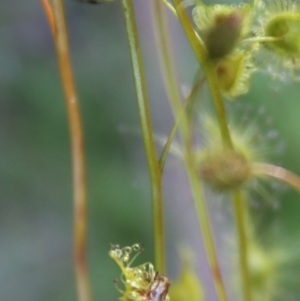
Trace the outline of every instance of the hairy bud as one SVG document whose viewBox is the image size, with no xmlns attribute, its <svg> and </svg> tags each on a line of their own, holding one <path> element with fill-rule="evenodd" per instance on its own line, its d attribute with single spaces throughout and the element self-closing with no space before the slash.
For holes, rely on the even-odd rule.
<svg viewBox="0 0 300 301">
<path fill-rule="evenodd" d="M 200 34 L 206 46 L 209 58 L 215 60 L 221 59 L 232 52 L 238 41 L 249 31 L 250 6 L 246 4 L 239 6 L 219 5 L 207 6 L 202 4 L 194 7 L 193 14 L 194 20 L 200 31 Z"/>
<path fill-rule="evenodd" d="M 248 178 L 250 174 L 250 167 L 246 159 L 241 155 L 234 152 L 230 150 L 226 150 L 222 152 L 217 154 L 211 154 L 206 156 L 200 165 L 199 172 L 201 178 L 209 184 L 215 189 L 221 191 L 232 189 L 236 188 L 243 184 Z"/>
</svg>

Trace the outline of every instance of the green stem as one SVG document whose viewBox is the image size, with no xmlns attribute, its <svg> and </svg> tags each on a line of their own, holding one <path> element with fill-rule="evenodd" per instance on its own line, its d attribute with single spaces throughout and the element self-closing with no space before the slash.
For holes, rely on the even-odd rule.
<svg viewBox="0 0 300 301">
<path fill-rule="evenodd" d="M 185 111 L 189 103 L 190 103 L 198 89 L 204 82 L 205 81 L 205 77 L 203 77 L 195 84 L 190 92 L 183 105 L 180 116 L 177 116 L 177 117 L 168 136 L 167 140 L 165 144 L 159 159 L 159 164 L 162 172 L 164 167 L 165 161 L 167 156 L 171 145 L 177 130 L 177 128 L 179 124 L 183 114 L 185 114 Z"/>
<path fill-rule="evenodd" d="M 154 18 L 154 22 L 156 25 L 156 34 L 158 49 L 160 56 L 163 76 L 168 97 L 175 119 L 180 119 L 180 127 L 179 127 L 184 150 L 183 157 L 186 171 L 191 189 L 199 225 L 203 238 L 204 244 L 216 291 L 220 301 L 225 301 L 227 300 L 223 283 L 221 277 L 216 255 L 205 202 L 204 202 L 202 190 L 200 185 L 195 167 L 193 155 L 190 143 L 190 136 L 189 124 L 186 115 L 182 114 L 181 99 L 174 73 L 171 57 L 171 52 L 169 47 L 167 30 L 164 22 L 160 0 L 152 0 L 152 5 Z"/>
<path fill-rule="evenodd" d="M 214 67 L 209 61 L 205 61 L 202 66 L 204 72 L 206 76 L 211 95 L 211 96 L 216 113 L 223 142 L 224 146 L 230 148 L 228 149 L 233 149 L 233 146 L 231 137 L 227 121 L 226 113 L 223 102 Z"/>
<path fill-rule="evenodd" d="M 202 40 L 196 33 L 190 21 L 189 17 L 187 13 L 182 5 L 182 1 L 180 0 L 172 0 L 174 8 L 176 9 L 177 15 L 184 31 L 187 38 L 193 50 L 195 55 L 201 66 L 203 65 L 204 60 L 206 60 L 207 54 L 207 52 L 204 44 Z"/>
<path fill-rule="evenodd" d="M 239 249 L 239 262 L 241 270 L 241 278 L 243 295 L 245 301 L 252 301 L 250 280 L 248 263 L 247 248 L 247 238 L 245 226 L 245 212 L 246 208 L 242 205 L 245 201 L 240 191 L 235 189 L 232 194 L 232 204 L 234 212 L 235 220 L 237 231 L 237 237 Z M 203 66 L 204 73 L 206 74 L 207 80 L 211 93 L 212 100 L 214 105 L 224 146 L 225 147 L 234 150 L 234 148 L 231 137 L 229 129 L 225 110 L 222 98 L 218 84 L 215 71 L 213 67 L 209 62 L 205 62 Z"/>
<path fill-rule="evenodd" d="M 237 236 L 239 249 L 239 262 L 241 270 L 242 285 L 242 289 L 245 301 L 252 301 L 249 269 L 247 259 L 248 258 L 247 251 L 247 236 L 245 226 L 245 211 L 246 209 L 243 205 L 245 201 L 242 194 L 239 190 L 234 190 L 232 194 L 232 202 L 234 213 L 237 232 Z M 234 150 L 234 148 L 231 137 L 227 122 L 227 118 L 221 94 L 219 89 L 215 72 L 212 66 L 206 63 L 203 68 L 206 75 L 211 94 L 219 124 L 220 130 L 222 137 L 224 146 L 230 149 Z"/>
<path fill-rule="evenodd" d="M 240 190 L 237 189 L 233 191 L 232 198 L 235 220 L 237 230 L 237 234 L 239 249 L 239 264 L 241 269 L 242 283 L 242 290 L 244 294 L 244 299 L 247 301 L 252 301 L 251 295 L 250 276 L 249 274 L 248 261 L 247 235 L 245 227 L 246 214 L 245 201 L 242 194 Z"/>
<path fill-rule="evenodd" d="M 185 10 L 181 6 L 181 0 L 172 0 L 174 6 L 177 12 L 177 15 L 180 21 L 192 48 L 199 63 L 201 65 L 206 76 L 217 117 L 224 147 L 231 149 L 235 148 L 233 146 L 223 102 L 214 67 L 207 57 L 207 52 L 204 44 L 200 37 L 196 34 L 188 16 Z M 245 213 L 242 204 L 244 201 L 242 196 L 239 191 L 233 191 L 233 205 L 235 216 L 237 231 L 239 249 L 239 253 L 243 291 L 244 299 L 246 301 L 251 301 L 252 299 L 250 287 L 249 270 L 247 262 L 247 241 L 245 227 Z"/>
<path fill-rule="evenodd" d="M 242 289 L 244 298 L 245 301 L 252 301 L 250 280 L 248 263 L 247 246 L 247 236 L 245 226 L 245 212 L 246 208 L 242 205 L 245 201 L 243 196 L 239 190 L 234 190 L 232 194 L 232 204 L 234 212 L 236 226 L 237 232 L 237 237 L 239 249 L 239 262 L 241 270 Z M 231 137 L 227 121 L 226 113 L 219 86 L 218 85 L 216 74 L 213 66 L 207 60 L 203 65 L 203 69 L 206 76 L 217 117 L 222 138 L 224 147 L 234 150 L 234 146 Z"/>
<path fill-rule="evenodd" d="M 175 8 L 166 0 L 161 0 L 162 2 L 173 15 L 177 16 L 177 14 Z"/>
<path fill-rule="evenodd" d="M 244 43 L 251 43 L 255 42 L 253 43 L 260 42 L 275 42 L 280 41 L 284 39 L 284 37 L 254 37 L 250 38 L 244 39 L 241 41 Z"/>
<path fill-rule="evenodd" d="M 140 51 L 138 35 L 136 26 L 133 6 L 131 0 L 121 0 L 126 29 L 129 45 L 136 91 L 138 108 L 142 133 L 146 155 L 150 179 L 151 188 L 152 208 L 153 229 L 154 241 L 155 265 L 157 270 L 163 274 L 165 273 L 164 235 L 163 224 L 162 188 L 161 185 L 161 173 L 156 153 L 152 130 L 145 83 L 142 62 Z"/>
</svg>

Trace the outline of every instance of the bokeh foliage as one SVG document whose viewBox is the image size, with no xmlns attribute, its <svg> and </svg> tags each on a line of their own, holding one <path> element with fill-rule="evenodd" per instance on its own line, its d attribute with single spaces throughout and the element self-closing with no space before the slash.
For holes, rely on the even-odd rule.
<svg viewBox="0 0 300 301">
<path fill-rule="evenodd" d="M 1 0 L 0 5 L 0 190 L 0 300 L 57 300 L 75 300 L 71 249 L 72 231 L 71 183 L 69 142 L 65 111 L 51 35 L 39 2 L 35 0 L 21 1 Z M 147 252 L 144 257 L 152 258 L 149 185 L 146 165 L 140 134 L 127 43 L 119 2 L 96 6 L 65 0 L 72 62 L 79 96 L 85 136 L 87 172 L 89 231 L 88 244 L 89 265 L 95 299 L 116 300 L 117 296 L 111 281 L 118 275 L 118 271 L 107 255 L 110 243 L 129 244 L 137 242 L 145 244 Z M 300 148 L 299 115 L 300 108 L 298 83 L 272 81 L 264 72 L 254 75 L 249 93 L 239 100 L 246 107 L 250 105 L 252 109 L 245 112 L 254 123 L 261 106 L 274 121 L 274 128 L 286 143 L 286 149 L 280 158 L 281 164 L 299 174 L 300 170 L 299 156 Z M 140 31 L 155 133 L 166 135 L 171 125 L 171 121 L 158 71 L 158 66 L 147 5 L 141 4 L 136 6 Z M 271 212 L 292 241 L 300 239 L 299 228 L 300 196 L 289 190 L 281 196 L 279 209 Z M 178 36 L 178 47 L 175 51 L 183 82 L 188 83 L 192 79 L 186 74 L 194 74 L 196 62 L 179 28 L 169 17 L 174 29 L 172 34 Z M 172 223 L 177 223 L 169 217 L 177 215 L 166 212 L 168 227 L 167 236 L 173 238 Z M 166 198 L 168 205 L 173 201 Z"/>
</svg>

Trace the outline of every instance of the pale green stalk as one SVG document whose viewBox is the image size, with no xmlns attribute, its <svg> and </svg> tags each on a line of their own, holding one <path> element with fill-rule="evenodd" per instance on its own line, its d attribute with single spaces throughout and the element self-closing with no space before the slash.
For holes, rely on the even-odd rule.
<svg viewBox="0 0 300 301">
<path fill-rule="evenodd" d="M 174 8 L 167 0 L 161 0 L 166 7 L 167 7 L 170 12 L 176 16 L 177 16 L 176 10 Z"/>
<path fill-rule="evenodd" d="M 242 291 L 244 295 L 244 299 L 247 301 L 252 301 L 249 270 L 248 265 L 248 250 L 247 235 L 245 226 L 246 216 L 245 200 L 240 189 L 235 189 L 232 194 L 232 201 L 234 213 L 237 232 L 237 236 L 239 249 L 239 265 L 241 269 L 241 273 L 242 279 L 241 280 L 242 287 Z"/>
<path fill-rule="evenodd" d="M 182 117 L 185 113 L 185 111 L 188 105 L 192 100 L 199 87 L 202 85 L 205 80 L 204 76 L 196 83 L 190 92 L 183 105 L 182 110 L 180 116 L 177 116 L 175 121 L 167 138 L 167 140 L 165 144 L 161 154 L 159 158 L 159 162 L 161 170 L 163 171 L 164 166 L 165 162 L 167 156 L 173 140 L 177 130 L 179 124 Z"/>
<path fill-rule="evenodd" d="M 129 45 L 136 91 L 137 97 L 137 101 L 142 133 L 146 155 L 150 179 L 151 188 L 152 208 L 153 233 L 154 239 L 155 268 L 164 275 L 165 273 L 164 235 L 163 224 L 163 207 L 162 200 L 161 173 L 156 153 L 152 130 L 145 83 L 142 62 L 140 51 L 138 35 L 135 20 L 133 6 L 131 0 L 121 0 Z"/>
</svg>

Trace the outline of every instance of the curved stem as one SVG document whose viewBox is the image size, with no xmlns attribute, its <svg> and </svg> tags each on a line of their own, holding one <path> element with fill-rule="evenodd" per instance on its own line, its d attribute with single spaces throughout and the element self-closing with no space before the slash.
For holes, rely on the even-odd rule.
<svg viewBox="0 0 300 301">
<path fill-rule="evenodd" d="M 68 116 L 71 144 L 72 159 L 73 179 L 73 204 L 74 212 L 73 216 L 74 238 L 74 243 L 73 247 L 74 253 L 74 260 L 78 298 L 81 301 L 90 301 L 91 297 L 86 264 L 86 200 L 85 177 L 85 173 L 84 154 L 82 129 L 79 110 L 76 93 L 73 80 L 68 48 L 67 33 L 65 24 L 63 8 L 61 0 L 52 0 L 52 8 L 47 0 L 42 0 L 50 25 L 53 35 L 55 43 L 60 74 L 63 88 L 66 108 Z"/>
<path fill-rule="evenodd" d="M 175 119 L 180 121 L 180 132 L 183 145 L 183 156 L 185 167 L 191 190 L 195 207 L 199 225 L 203 238 L 206 254 L 211 272 L 217 295 L 220 301 L 225 301 L 227 300 L 223 283 L 221 277 L 220 270 L 218 264 L 208 217 L 206 205 L 204 201 L 201 187 L 199 183 L 190 142 L 191 135 L 188 121 L 181 105 L 181 99 L 174 74 L 173 66 L 171 58 L 171 52 L 169 47 L 167 30 L 163 17 L 160 0 L 152 0 L 152 6 L 154 21 L 156 28 L 156 34 L 158 49 L 160 55 L 163 77 L 168 97 Z"/>
<path fill-rule="evenodd" d="M 40 1 L 42 5 L 48 21 L 52 35 L 54 36 L 56 32 L 56 27 L 54 15 L 52 7 L 49 2 L 48 0 L 40 0 Z"/>
<path fill-rule="evenodd" d="M 200 86 L 204 83 L 206 77 L 202 77 L 193 87 L 186 99 L 183 105 L 182 110 L 180 116 L 177 116 L 175 121 L 169 134 L 159 159 L 159 164 L 162 172 L 164 167 L 165 161 L 167 156 L 171 145 L 177 130 L 177 128 L 179 124 L 183 114 L 185 114 L 185 112 L 186 108 L 193 98 L 197 91 Z"/>
<path fill-rule="evenodd" d="M 162 189 L 161 184 L 161 173 L 156 153 L 153 137 L 149 110 L 148 105 L 145 82 L 141 57 L 137 30 L 135 22 L 134 11 L 131 0 L 121 0 L 129 45 L 132 63 L 135 85 L 137 97 L 137 101 L 143 138 L 151 185 L 152 207 L 153 228 L 154 236 L 155 265 L 157 270 L 164 274 L 165 272 L 164 236 L 163 223 Z"/>
<path fill-rule="evenodd" d="M 161 0 L 163 4 L 167 7 L 169 11 L 171 11 L 173 15 L 177 16 L 177 14 L 175 8 L 166 0 Z"/>
<path fill-rule="evenodd" d="M 300 177 L 292 172 L 287 170 L 282 167 L 270 164 L 264 163 L 253 163 L 251 168 L 252 172 L 254 175 L 271 177 L 288 185 L 293 188 L 297 191 L 300 192 Z"/>
</svg>

